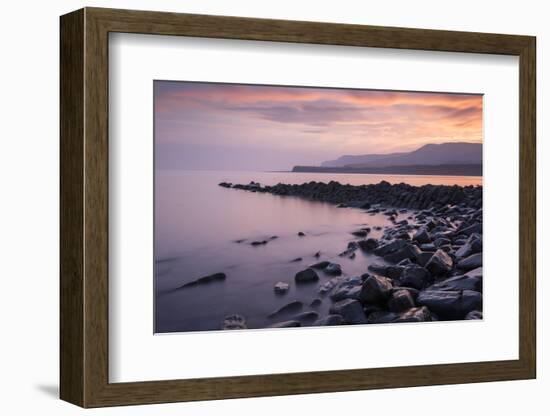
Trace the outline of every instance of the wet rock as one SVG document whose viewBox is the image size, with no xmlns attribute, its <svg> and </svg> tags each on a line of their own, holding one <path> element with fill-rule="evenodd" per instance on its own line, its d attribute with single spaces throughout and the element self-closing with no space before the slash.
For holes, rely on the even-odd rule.
<svg viewBox="0 0 550 416">
<path fill-rule="evenodd" d="M 300 327 L 302 323 L 296 320 L 289 320 L 281 322 L 280 322 L 270 325 L 269 328 L 281 328 Z"/>
<path fill-rule="evenodd" d="M 350 299 L 346 299 L 335 303 L 331 306 L 329 313 L 334 314 L 340 315 L 343 317 L 344 321 L 350 324 L 362 324 L 367 323 L 366 317 L 360 302 L 356 300 Z"/>
<path fill-rule="evenodd" d="M 304 259 L 302 257 L 298 257 L 292 260 L 290 261 L 293 262 L 300 262 Z"/>
<path fill-rule="evenodd" d="M 179 287 L 178 289 L 182 289 L 198 285 L 207 284 L 214 282 L 220 281 L 224 281 L 226 278 L 226 274 L 224 273 L 216 273 L 214 274 L 202 277 L 190 282 L 184 284 Z"/>
<path fill-rule="evenodd" d="M 441 248 L 441 247 L 445 245 L 449 245 L 451 242 L 451 240 L 447 238 L 443 237 L 440 237 L 436 239 L 435 238 L 434 243 L 435 247 Z"/>
<path fill-rule="evenodd" d="M 382 257 L 389 254 L 394 252 L 402 248 L 408 244 L 408 243 L 403 240 L 395 240 L 391 242 L 380 246 L 374 250 L 374 254 L 378 256 Z"/>
<path fill-rule="evenodd" d="M 357 243 L 360 248 L 364 251 L 369 252 L 377 248 L 378 246 L 378 242 L 379 241 L 374 238 L 370 238 L 363 240 L 359 240 Z"/>
<path fill-rule="evenodd" d="M 473 233 L 481 234 L 482 232 L 482 224 L 480 223 L 475 223 L 471 225 L 460 229 L 459 228 L 459 233 L 464 234 L 469 236 Z"/>
<path fill-rule="evenodd" d="M 339 301 L 345 299 L 359 299 L 359 295 L 361 291 L 362 285 L 362 280 L 359 276 L 354 276 L 343 279 L 334 289 L 330 296 L 331 300 L 335 301 Z"/>
<path fill-rule="evenodd" d="M 289 289 L 290 285 L 287 283 L 283 282 L 279 281 L 281 282 L 277 282 L 274 286 L 274 291 L 278 294 L 282 294 L 286 293 Z"/>
<path fill-rule="evenodd" d="M 342 282 L 342 278 L 340 277 L 334 277 L 320 285 L 318 291 L 321 295 L 325 295 L 331 291 L 336 287 Z"/>
<path fill-rule="evenodd" d="M 451 257 L 447 253 L 442 250 L 438 249 L 430 258 L 426 265 L 426 269 L 436 276 L 444 275 L 448 273 L 452 270 L 453 265 L 453 261 Z"/>
<path fill-rule="evenodd" d="M 296 234 L 300 237 L 304 237 L 306 234 L 303 232 L 301 231 Z"/>
<path fill-rule="evenodd" d="M 228 182 L 222 182 L 218 184 L 221 187 L 227 188 L 231 188 L 232 187 L 232 183 Z"/>
<path fill-rule="evenodd" d="M 416 260 L 417 264 L 418 264 L 423 267 L 427 266 L 426 265 L 433 255 L 435 251 L 422 251 L 417 255 Z"/>
<path fill-rule="evenodd" d="M 388 302 L 388 307 L 391 312 L 399 313 L 410 309 L 414 307 L 415 303 L 409 291 L 405 290 L 397 290 L 392 293 L 390 298 Z"/>
<path fill-rule="evenodd" d="M 319 319 L 319 315 L 317 312 L 313 311 L 307 311 L 294 316 L 293 320 L 299 321 L 303 324 L 310 324 Z"/>
<path fill-rule="evenodd" d="M 475 310 L 476 311 L 471 311 L 466 315 L 464 319 L 467 320 L 479 320 L 483 319 L 483 315 L 481 311 Z"/>
<path fill-rule="evenodd" d="M 337 208 L 347 208 L 348 206 L 348 205 L 344 203 L 341 203 L 337 205 Z"/>
<path fill-rule="evenodd" d="M 428 288 L 430 290 L 472 290 L 480 292 L 482 291 L 482 268 L 480 267 L 469 272 L 463 275 L 455 276 L 444 280 L 433 285 Z"/>
<path fill-rule="evenodd" d="M 469 270 L 478 268 L 482 266 L 482 253 L 478 253 L 471 255 L 463 259 L 458 262 L 457 267 L 464 270 Z"/>
<path fill-rule="evenodd" d="M 247 329 L 246 320 L 243 316 L 236 314 L 232 314 L 234 315 L 229 315 L 224 318 L 222 325 L 222 330 L 226 330 Z"/>
<path fill-rule="evenodd" d="M 399 281 L 400 285 L 408 287 L 412 287 L 417 289 L 421 289 L 431 282 L 433 280 L 428 270 L 421 266 L 414 264 L 405 267 L 400 277 Z"/>
<path fill-rule="evenodd" d="M 376 274 L 394 279 L 399 279 L 405 267 L 406 266 L 394 265 L 381 265 L 377 263 L 374 263 L 368 266 L 368 270 Z"/>
<path fill-rule="evenodd" d="M 432 315 L 427 307 L 423 306 L 424 307 L 418 307 L 412 308 L 400 314 L 398 318 L 396 318 L 393 322 L 397 323 L 399 322 L 403 323 L 404 322 L 429 322 L 433 320 Z"/>
<path fill-rule="evenodd" d="M 328 326 L 341 325 L 345 322 L 342 316 L 337 314 L 331 314 L 323 318 L 319 319 L 312 324 L 314 326 Z"/>
<path fill-rule="evenodd" d="M 316 298 L 312 300 L 312 302 L 308 305 L 311 307 L 319 307 L 322 303 L 322 299 L 318 298 Z"/>
<path fill-rule="evenodd" d="M 436 251 L 436 248 L 434 244 L 432 243 L 427 243 L 425 244 L 421 244 L 420 247 L 421 250 L 424 251 L 432 252 L 432 253 Z"/>
<path fill-rule="evenodd" d="M 366 237 L 368 235 L 368 231 L 364 229 L 359 229 L 361 230 L 358 230 L 351 232 L 351 234 L 357 237 Z"/>
<path fill-rule="evenodd" d="M 329 261 L 322 261 L 311 265 L 310 268 L 317 269 L 321 270 L 326 268 L 330 263 Z"/>
<path fill-rule="evenodd" d="M 463 319 L 468 312 L 481 309 L 482 302 L 482 298 L 480 293 L 476 291 L 466 290 L 426 290 L 419 293 L 417 300 L 418 305 L 426 306 L 443 319 Z"/>
<path fill-rule="evenodd" d="M 255 246 L 266 245 L 268 242 L 265 240 L 260 240 L 256 241 L 252 241 L 250 244 L 250 245 Z"/>
<path fill-rule="evenodd" d="M 455 254 L 457 258 L 464 258 L 469 256 L 472 254 L 478 253 L 482 251 L 482 240 L 480 235 L 476 233 L 472 233 L 468 238 L 456 252 Z"/>
<path fill-rule="evenodd" d="M 367 323 L 372 324 L 382 324 L 394 322 L 398 317 L 399 315 L 393 312 L 378 310 L 380 311 L 375 311 L 369 314 L 367 319 Z"/>
<path fill-rule="evenodd" d="M 416 241 L 421 244 L 429 243 L 431 242 L 431 238 L 430 234 L 426 228 L 422 226 L 413 236 L 413 241 Z"/>
<path fill-rule="evenodd" d="M 309 268 L 296 273 L 295 278 L 296 283 L 305 283 L 314 282 L 319 280 L 319 278 L 316 272 L 311 268 Z"/>
<path fill-rule="evenodd" d="M 403 260 L 408 259 L 415 259 L 421 251 L 417 246 L 407 243 L 402 248 L 394 252 L 387 254 L 383 256 L 384 260 L 391 263 L 397 263 Z M 401 239 L 396 241 L 402 241 Z"/>
<path fill-rule="evenodd" d="M 313 255 L 313 257 L 318 258 L 320 258 L 321 254 L 321 252 L 319 251 L 317 252 Z"/>
<path fill-rule="evenodd" d="M 322 270 L 327 274 L 337 276 L 341 275 L 342 273 L 342 269 L 340 265 L 341 264 L 334 263 L 330 263 Z"/>
<path fill-rule="evenodd" d="M 303 308 L 303 303 L 299 301 L 293 301 L 283 306 L 277 310 L 268 315 L 269 318 L 274 318 L 279 316 L 282 315 L 290 313 L 295 313 L 299 311 Z"/>
<path fill-rule="evenodd" d="M 359 297 L 361 302 L 369 304 L 375 304 L 384 302 L 390 297 L 392 290 L 393 285 L 390 280 L 386 278 L 381 276 L 367 275 L 364 279 Z"/>
</svg>

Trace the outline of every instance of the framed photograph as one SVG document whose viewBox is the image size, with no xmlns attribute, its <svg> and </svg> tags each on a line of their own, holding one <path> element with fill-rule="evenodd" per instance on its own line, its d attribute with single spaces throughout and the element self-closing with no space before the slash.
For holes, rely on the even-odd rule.
<svg viewBox="0 0 550 416">
<path fill-rule="evenodd" d="M 83 407 L 93 407 L 525 379 L 536 378 L 535 277 L 535 37 L 91 8 L 61 16 L 61 369 L 60 398 Z"/>
</svg>

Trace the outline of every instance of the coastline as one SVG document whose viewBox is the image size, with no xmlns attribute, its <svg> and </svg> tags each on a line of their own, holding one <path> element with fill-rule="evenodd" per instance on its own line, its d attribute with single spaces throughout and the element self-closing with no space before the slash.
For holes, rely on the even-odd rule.
<svg viewBox="0 0 550 416">
<path fill-rule="evenodd" d="M 273 292 L 265 296 L 280 296 L 292 285 L 318 284 L 319 302 L 331 302 L 329 314 L 321 316 L 316 312 L 314 302 L 308 305 L 296 301 L 286 304 L 269 316 L 274 320 L 271 327 L 288 327 L 403 322 L 421 322 L 445 320 L 482 319 L 482 186 L 434 185 L 413 186 L 402 183 L 392 185 L 385 181 L 372 185 L 345 185 L 332 181 L 328 183 L 310 182 L 297 185 L 279 184 L 272 186 L 263 186 L 255 181 L 247 184 L 218 183 L 223 188 L 301 198 L 333 204 L 340 208 L 361 209 L 368 215 L 382 214 L 387 216 L 392 226 L 384 227 L 381 238 L 368 237 L 372 230 L 366 225 L 352 232 L 353 238 L 338 256 L 353 259 L 358 250 L 377 256 L 379 262 L 369 265 L 361 275 L 347 275 L 336 259 L 323 259 L 320 254 L 315 263 L 306 268 L 297 265 L 296 274 L 274 283 Z M 246 329 L 246 317 L 238 314 L 226 316 L 222 324 L 223 329 Z M 407 212 L 407 219 L 396 220 L 398 213 Z M 267 245 L 269 240 L 251 243 Z"/>
</svg>

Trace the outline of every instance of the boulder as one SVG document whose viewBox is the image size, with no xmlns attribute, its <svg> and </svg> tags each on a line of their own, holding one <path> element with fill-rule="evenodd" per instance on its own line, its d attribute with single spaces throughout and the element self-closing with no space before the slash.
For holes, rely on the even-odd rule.
<svg viewBox="0 0 550 416">
<path fill-rule="evenodd" d="M 316 263 L 310 266 L 310 268 L 317 269 L 324 269 L 331 263 L 328 261 L 323 261 Z"/>
<path fill-rule="evenodd" d="M 379 241 L 374 238 L 370 238 L 363 240 L 359 240 L 357 243 L 361 249 L 368 252 L 372 251 L 378 247 L 378 242 Z"/>
<path fill-rule="evenodd" d="M 421 253 L 420 249 L 417 246 L 407 243 L 402 248 L 394 252 L 387 254 L 383 257 L 385 261 L 392 263 L 398 263 L 405 259 L 416 259 L 417 255 Z M 397 241 L 403 241 L 402 239 Z"/>
<path fill-rule="evenodd" d="M 309 305 L 311 307 L 319 307 L 322 303 L 322 299 L 318 298 L 314 298 Z"/>
<path fill-rule="evenodd" d="M 309 268 L 296 273 L 295 278 L 296 283 L 306 283 L 315 282 L 319 280 L 319 278 L 316 272 L 311 268 Z"/>
<path fill-rule="evenodd" d="M 229 315 L 224 318 L 222 325 L 222 329 L 224 330 L 247 329 L 246 321 L 244 317 L 240 315 L 236 314 L 232 314 L 234 315 Z"/>
<path fill-rule="evenodd" d="M 331 300 L 335 301 L 339 301 L 345 299 L 358 299 L 362 288 L 362 282 L 361 278 L 357 277 L 349 277 L 344 280 L 335 288 L 330 296 Z"/>
<path fill-rule="evenodd" d="M 473 224 L 459 229 L 459 233 L 462 234 L 468 235 L 468 236 L 474 233 L 481 234 L 482 232 L 482 224 L 480 223 L 475 223 Z"/>
<path fill-rule="evenodd" d="M 342 274 L 342 270 L 340 264 L 334 263 L 329 263 L 327 266 L 323 271 L 327 274 L 331 275 L 338 276 Z"/>
<path fill-rule="evenodd" d="M 407 310 L 414 307 L 415 303 L 409 291 L 405 290 L 398 290 L 393 292 L 388 302 L 388 307 L 391 312 L 399 313 Z"/>
<path fill-rule="evenodd" d="M 368 231 L 365 229 L 362 229 L 358 230 L 351 232 L 351 234 L 357 237 L 365 237 L 367 236 L 369 231 Z"/>
<path fill-rule="evenodd" d="M 468 273 L 461 275 L 452 277 L 439 282 L 433 285 L 428 288 L 430 290 L 473 290 L 478 292 L 482 292 L 482 268 L 471 270 L 472 274 Z"/>
<path fill-rule="evenodd" d="M 372 324 L 382 324 L 394 322 L 394 320 L 398 318 L 399 315 L 393 312 L 391 312 L 379 310 L 380 311 L 374 311 L 369 314 L 367 319 L 367 323 Z"/>
<path fill-rule="evenodd" d="M 417 255 L 416 260 L 417 264 L 421 266 L 425 267 L 428 262 L 431 258 L 436 250 L 432 250 L 434 251 L 428 250 L 430 251 L 422 251 Z"/>
<path fill-rule="evenodd" d="M 402 248 L 409 243 L 403 240 L 395 240 L 391 242 L 378 247 L 374 250 L 374 254 L 381 257 L 396 251 Z"/>
<path fill-rule="evenodd" d="M 438 249 L 431 257 L 426 264 L 426 269 L 434 275 L 439 276 L 444 275 L 448 273 L 452 270 L 453 265 L 453 261 L 451 257 L 447 253 L 442 250 Z"/>
<path fill-rule="evenodd" d="M 373 263 L 368 266 L 368 270 L 369 270 L 376 274 L 394 279 L 399 279 L 404 269 L 404 266 L 396 265 L 390 265 L 392 266 L 385 265 L 381 265 L 377 263 Z"/>
<path fill-rule="evenodd" d="M 412 238 L 413 240 L 419 242 L 417 243 L 423 244 L 430 243 L 432 240 L 429 232 L 425 227 L 421 227 L 423 228 L 418 229 Z"/>
<path fill-rule="evenodd" d="M 392 290 L 393 285 L 390 280 L 386 278 L 381 276 L 367 275 L 364 279 L 361 290 L 359 295 L 359 299 L 364 303 L 371 304 L 375 304 L 385 302 L 390 297 Z"/>
<path fill-rule="evenodd" d="M 312 324 L 314 326 L 326 326 L 341 325 L 345 322 L 342 316 L 337 314 L 331 314 L 323 318 L 319 319 Z"/>
<path fill-rule="evenodd" d="M 290 313 L 295 313 L 303 309 L 303 303 L 299 301 L 293 301 L 283 306 L 277 310 L 268 315 L 269 318 L 273 318 L 282 315 Z"/>
<path fill-rule="evenodd" d="M 482 305 L 482 297 L 480 293 L 476 291 L 466 290 L 424 290 L 418 295 L 417 304 L 428 307 L 432 311 L 436 313 L 440 317 L 444 319 L 462 319 L 470 312 L 474 310 L 480 310 Z"/>
<path fill-rule="evenodd" d="M 429 322 L 433 320 L 432 315 L 429 310 L 425 305 L 421 307 L 415 307 L 408 310 L 400 314 L 393 322 L 400 323 L 407 322 Z"/>
<path fill-rule="evenodd" d="M 421 289 L 433 281 L 433 280 L 428 270 L 423 267 L 416 264 L 414 264 L 405 267 L 403 271 L 399 280 L 400 285 L 407 287 L 413 287 L 411 288 Z"/>
<path fill-rule="evenodd" d="M 362 324 L 367 323 L 366 317 L 360 302 L 356 300 L 350 299 L 346 299 L 335 303 L 331 306 L 329 313 L 334 314 L 340 315 L 343 317 L 344 321 L 350 324 Z"/>
<path fill-rule="evenodd" d="M 274 291 L 278 294 L 282 294 L 286 293 L 289 289 L 290 285 L 287 283 L 283 282 L 279 281 L 281 282 L 277 282 L 274 286 Z"/>
<path fill-rule="evenodd" d="M 470 270 L 478 268 L 482 266 L 482 253 L 477 253 L 469 256 L 463 259 L 458 262 L 457 267 L 464 270 Z"/>
<path fill-rule="evenodd" d="M 317 312 L 313 311 L 308 311 L 299 314 L 293 317 L 293 320 L 298 321 L 301 323 L 306 324 L 311 323 L 319 319 L 319 315 Z"/>
</svg>

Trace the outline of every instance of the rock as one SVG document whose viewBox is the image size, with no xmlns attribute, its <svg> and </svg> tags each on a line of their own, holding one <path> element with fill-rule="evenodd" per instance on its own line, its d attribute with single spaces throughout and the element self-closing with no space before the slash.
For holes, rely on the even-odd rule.
<svg viewBox="0 0 550 416">
<path fill-rule="evenodd" d="M 375 304 L 384 302 L 390 297 L 392 290 L 392 284 L 390 280 L 384 277 L 379 276 L 367 275 L 364 279 L 359 297 L 361 302 L 369 304 Z"/>
<path fill-rule="evenodd" d="M 342 316 L 337 314 L 331 314 L 323 318 L 319 319 L 312 324 L 314 326 L 326 326 L 341 325 L 345 322 Z"/>
<path fill-rule="evenodd" d="M 321 295 L 325 295 L 332 290 L 341 283 L 342 280 L 341 277 L 334 277 L 320 285 L 318 291 Z"/>
<path fill-rule="evenodd" d="M 414 307 L 415 303 L 409 291 L 405 290 L 398 290 L 393 292 L 388 302 L 388 307 L 391 312 L 399 313 L 407 310 Z"/>
<path fill-rule="evenodd" d="M 425 267 L 428 262 L 434 254 L 435 250 L 433 251 L 422 251 L 417 255 L 416 260 L 417 264 L 418 264 L 423 267 Z"/>
<path fill-rule="evenodd" d="M 224 330 L 247 329 L 246 321 L 244 317 L 240 315 L 236 314 L 232 314 L 234 315 L 229 315 L 224 318 L 222 325 L 222 329 Z"/>
<path fill-rule="evenodd" d="M 421 266 L 414 264 L 405 267 L 400 277 L 399 281 L 402 286 L 408 287 L 412 287 L 417 289 L 421 289 L 428 284 L 433 280 L 428 270 Z"/>
<path fill-rule="evenodd" d="M 295 278 L 296 283 L 305 283 L 314 282 L 319 280 L 319 278 L 316 272 L 311 268 L 309 268 L 296 273 Z"/>
<path fill-rule="evenodd" d="M 290 285 L 287 283 L 283 282 L 279 281 L 281 282 L 277 282 L 274 286 L 274 291 L 278 294 L 282 294 L 286 293 L 289 289 Z"/>
<path fill-rule="evenodd" d="M 392 279 L 399 279 L 404 269 L 404 266 L 396 265 L 391 265 L 389 266 L 385 265 L 381 265 L 377 263 L 374 263 L 368 266 L 368 270 L 369 270 L 379 275 L 391 278 Z"/>
<path fill-rule="evenodd" d="M 428 288 L 428 290 L 473 290 L 478 292 L 482 292 L 482 268 L 477 268 L 479 269 L 471 270 L 472 274 L 468 273 L 461 275 L 452 277 L 444 280 L 433 285 Z"/>
<path fill-rule="evenodd" d="M 394 322 L 394 320 L 398 318 L 399 315 L 393 312 L 383 311 L 379 310 L 381 311 L 375 311 L 369 314 L 367 319 L 367 323 L 372 324 L 382 324 Z"/>
<path fill-rule="evenodd" d="M 358 230 L 351 232 L 351 234 L 357 237 L 366 237 L 368 235 L 368 231 L 365 229 L 361 229 L 359 230 Z"/>
<path fill-rule="evenodd" d="M 416 241 L 421 244 L 429 243 L 431 242 L 431 238 L 430 234 L 426 228 L 422 226 L 412 237 L 413 241 Z"/>
<path fill-rule="evenodd" d="M 417 302 L 419 305 L 426 306 L 440 317 L 444 319 L 463 319 L 467 313 L 476 310 L 480 310 L 482 305 L 482 298 L 479 292 L 468 290 L 424 290 L 418 295 Z"/>
<path fill-rule="evenodd" d="M 323 261 L 316 263 L 310 266 L 310 268 L 317 269 L 324 269 L 331 263 L 328 261 Z"/>
<path fill-rule="evenodd" d="M 302 323 L 296 320 L 290 320 L 286 321 L 280 322 L 270 325 L 269 328 L 281 328 L 300 327 Z"/>
<path fill-rule="evenodd" d="M 478 253 L 471 255 L 463 259 L 458 262 L 457 267 L 464 270 L 469 270 L 478 268 L 482 266 L 482 253 Z"/>
<path fill-rule="evenodd" d="M 451 240 L 447 238 L 443 237 L 440 237 L 434 240 L 434 246 L 439 248 L 445 245 L 449 245 L 451 242 Z"/>
<path fill-rule="evenodd" d="M 402 248 L 409 243 L 403 240 L 395 240 L 391 242 L 378 247 L 374 250 L 374 254 L 378 256 L 382 257 L 398 250 Z"/>
<path fill-rule="evenodd" d="M 336 263 L 329 263 L 327 266 L 323 271 L 327 274 L 331 275 L 338 276 L 342 274 L 342 270 L 340 265 Z"/>
<path fill-rule="evenodd" d="M 475 310 L 476 311 L 471 311 L 466 315 L 464 319 L 467 320 L 479 320 L 483 319 L 483 315 L 481 311 Z"/>
<path fill-rule="evenodd" d="M 330 296 L 331 300 L 336 302 L 345 299 L 358 299 L 361 291 L 362 286 L 362 282 L 361 277 L 355 276 L 346 278 L 340 283 L 335 287 L 333 292 Z"/>
<path fill-rule="evenodd" d="M 303 306 L 302 302 L 298 301 L 293 301 L 283 306 L 277 310 L 268 315 L 269 318 L 272 318 L 277 317 L 281 315 L 291 313 L 295 313 L 299 311 L 303 308 Z"/>
<path fill-rule="evenodd" d="M 313 257 L 318 258 L 321 256 L 321 252 L 319 251 L 315 253 Z"/>
<path fill-rule="evenodd" d="M 299 321 L 303 324 L 310 324 L 315 321 L 319 319 L 319 315 L 317 312 L 313 311 L 307 311 L 299 314 L 293 317 L 293 320 Z"/>
<path fill-rule="evenodd" d="M 459 233 L 461 234 L 470 235 L 473 233 L 481 234 L 482 232 L 482 224 L 480 223 L 475 223 L 471 225 L 460 229 L 459 228 Z"/>
<path fill-rule="evenodd" d="M 448 274 L 452 269 L 453 265 L 453 261 L 451 257 L 446 253 L 442 250 L 438 249 L 430 258 L 426 265 L 426 269 L 434 275 L 438 276 Z"/>
<path fill-rule="evenodd" d="M 305 233 L 300 231 L 297 235 L 300 237 L 304 237 L 306 234 Z"/>
<path fill-rule="evenodd" d="M 350 324 L 362 324 L 367 323 L 366 317 L 362 307 L 359 301 L 351 299 L 347 299 L 334 303 L 331 307 L 329 313 L 334 314 L 340 315 L 343 317 L 344 321 Z"/>
<path fill-rule="evenodd" d="M 184 284 L 177 288 L 180 289 L 191 287 L 197 285 L 206 284 L 218 281 L 223 281 L 227 278 L 226 277 L 225 273 L 216 273 L 214 274 L 202 277 L 190 282 Z"/>
<path fill-rule="evenodd" d="M 385 261 L 393 263 L 397 263 L 405 259 L 416 259 L 417 255 L 421 253 L 420 249 L 417 246 L 407 243 L 402 248 L 394 252 L 384 255 L 383 257 Z M 399 241 L 404 241 L 402 240 L 396 240 Z"/>
<path fill-rule="evenodd" d="M 348 205 L 344 203 L 341 203 L 337 205 L 337 208 L 347 208 L 348 206 Z"/>
<path fill-rule="evenodd" d="M 227 188 L 231 188 L 232 187 L 232 183 L 228 182 L 222 182 L 218 184 L 221 187 Z"/>
<path fill-rule="evenodd" d="M 361 209 L 367 209 L 367 210 L 371 208 L 371 204 L 367 202 L 366 202 L 361 205 L 360 206 Z"/>
<path fill-rule="evenodd" d="M 370 238 L 363 240 L 359 240 L 357 243 L 359 247 L 363 250 L 368 252 L 373 250 L 377 248 L 378 246 L 378 242 L 379 241 L 374 238 Z"/>
<path fill-rule="evenodd" d="M 311 307 L 319 307 L 322 303 L 322 299 L 318 298 L 316 298 L 312 300 L 312 302 L 308 305 Z"/>
<path fill-rule="evenodd" d="M 423 251 L 427 251 L 432 252 L 432 253 L 436 251 L 436 248 L 434 244 L 432 243 L 425 243 L 427 244 L 422 244 L 420 245 L 420 249 Z"/>
<path fill-rule="evenodd" d="M 428 322 L 432 321 L 432 315 L 427 307 L 423 306 L 424 307 L 420 307 L 412 308 L 400 314 L 398 318 L 396 318 L 393 322 L 397 323 L 399 322 L 403 323 L 404 322 Z"/>
<path fill-rule="evenodd" d="M 298 257 L 292 260 L 290 261 L 293 262 L 300 262 L 304 259 L 302 257 Z"/>
<path fill-rule="evenodd" d="M 267 241 L 266 240 L 262 240 L 260 241 L 254 241 L 250 243 L 250 245 L 255 246 L 266 245 L 267 243 Z"/>
<path fill-rule="evenodd" d="M 274 240 L 279 238 L 279 236 L 275 235 L 272 236 L 268 239 L 270 240 Z"/>
</svg>

